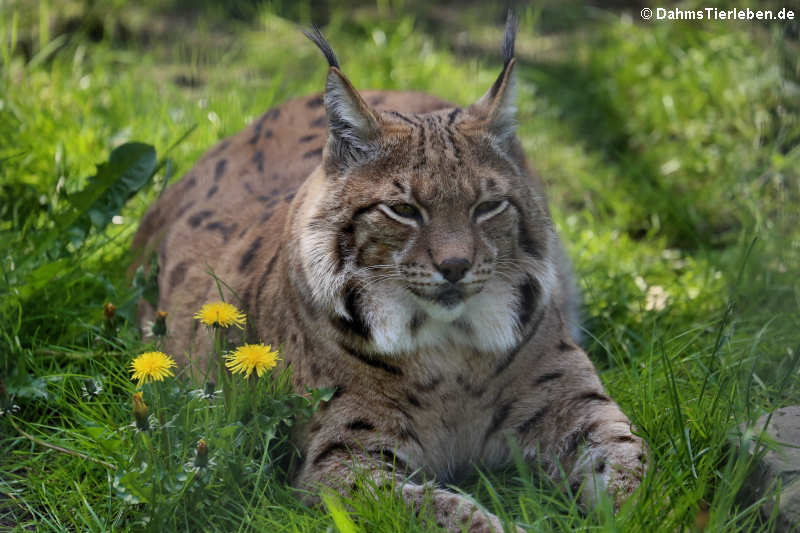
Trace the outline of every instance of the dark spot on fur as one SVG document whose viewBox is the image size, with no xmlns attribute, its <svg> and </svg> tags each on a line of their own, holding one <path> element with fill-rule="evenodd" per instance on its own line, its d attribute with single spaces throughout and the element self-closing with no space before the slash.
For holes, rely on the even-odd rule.
<svg viewBox="0 0 800 533">
<path fill-rule="evenodd" d="M 563 457 L 570 457 L 574 455 L 580 445 L 586 442 L 586 434 L 584 430 L 578 430 L 571 433 L 564 438 L 563 453 Z"/>
<path fill-rule="evenodd" d="M 363 419 L 359 418 L 347 423 L 346 427 L 350 430 L 361 430 L 370 431 L 375 429 L 375 426 L 371 423 Z"/>
<path fill-rule="evenodd" d="M 322 425 L 318 422 L 314 422 L 309 428 L 309 432 L 313 434 L 314 433 L 318 432 L 322 427 Z"/>
<path fill-rule="evenodd" d="M 442 381 L 442 376 L 437 376 L 426 382 L 415 382 L 413 385 L 416 390 L 421 393 L 426 393 L 431 392 L 437 388 Z"/>
<path fill-rule="evenodd" d="M 260 248 L 262 244 L 262 237 L 260 236 L 254 240 L 242 256 L 239 266 L 239 271 L 244 272 L 255 257 L 257 252 Z"/>
<path fill-rule="evenodd" d="M 421 404 L 418 398 L 411 393 L 410 392 L 406 392 L 406 398 L 409 404 L 410 404 L 415 407 L 420 408 Z"/>
<path fill-rule="evenodd" d="M 505 371 L 511 364 L 524 346 L 534 337 L 547 313 L 548 307 L 546 307 L 539 310 L 538 315 L 529 331 L 523 338 L 516 347 L 509 351 L 506 355 L 495 367 L 494 376 L 498 375 Z"/>
<path fill-rule="evenodd" d="M 541 259 L 542 257 L 538 244 L 533 240 L 524 225 L 524 220 L 521 219 L 519 226 L 519 245 L 523 252 L 536 259 Z"/>
<path fill-rule="evenodd" d="M 197 180 L 195 176 L 189 176 L 188 178 L 184 178 L 181 182 L 184 188 L 184 191 L 187 191 L 197 185 Z"/>
<path fill-rule="evenodd" d="M 314 119 L 310 124 L 310 127 L 321 128 L 326 126 L 327 121 L 327 117 L 323 115 Z"/>
<path fill-rule="evenodd" d="M 245 189 L 247 193 L 251 195 L 255 193 L 255 191 L 251 183 L 246 181 L 242 183 L 243 188 Z"/>
<path fill-rule="evenodd" d="M 248 140 L 248 144 L 255 145 L 261 135 L 261 131 L 263 127 L 263 124 L 266 119 L 266 115 L 263 115 L 256 123 L 253 130 L 253 136 Z"/>
<path fill-rule="evenodd" d="M 404 425 L 400 431 L 398 436 L 399 440 L 413 440 L 416 444 L 422 448 L 422 444 L 420 440 L 418 435 L 415 430 L 407 425 Z"/>
<path fill-rule="evenodd" d="M 348 284 L 345 288 L 344 300 L 345 308 L 350 318 L 338 317 L 334 320 L 334 325 L 341 331 L 359 336 L 365 339 L 369 339 L 371 335 L 369 326 L 366 322 L 362 312 L 362 304 L 359 292 L 355 286 Z"/>
<path fill-rule="evenodd" d="M 395 116 L 405 122 L 412 125 L 416 125 L 416 123 L 406 116 L 399 112 L 395 111 L 390 111 L 389 113 Z"/>
<path fill-rule="evenodd" d="M 496 183 L 494 179 L 492 178 L 488 178 L 486 182 L 487 188 L 488 189 L 492 189 L 492 190 L 496 188 Z"/>
<path fill-rule="evenodd" d="M 216 194 L 218 190 L 218 186 L 217 185 L 213 185 L 207 192 L 206 198 L 208 199 L 215 195 Z"/>
<path fill-rule="evenodd" d="M 543 418 L 547 413 L 548 409 L 546 407 L 538 410 L 530 417 L 517 427 L 517 431 L 521 434 L 527 433 L 533 429 Z"/>
<path fill-rule="evenodd" d="M 271 138 L 273 135 L 273 131 L 270 129 L 266 129 L 265 133 L 264 134 L 264 138 Z"/>
<path fill-rule="evenodd" d="M 195 205 L 195 201 L 189 201 L 184 205 L 180 207 L 176 213 L 176 218 L 180 218 L 189 210 Z"/>
<path fill-rule="evenodd" d="M 262 295 L 269 277 L 271 274 L 281 250 L 279 246 L 273 254 L 265 269 L 260 278 L 257 286 L 256 297 L 257 299 Z"/>
<path fill-rule="evenodd" d="M 266 112 L 265 117 L 268 119 L 273 121 L 278 119 L 280 115 L 280 109 L 276 108 L 273 108 Z"/>
<path fill-rule="evenodd" d="M 576 348 L 574 346 L 565 340 L 561 339 L 558 344 L 557 349 L 562 352 L 570 351 Z"/>
<path fill-rule="evenodd" d="M 224 176 L 227 164 L 227 159 L 222 159 L 218 160 L 215 166 L 214 175 L 214 182 L 218 181 Z"/>
<path fill-rule="evenodd" d="M 458 320 L 454 322 L 453 321 L 453 326 L 460 331 L 465 334 L 470 334 L 472 331 L 472 326 L 468 323 L 462 320 Z"/>
<path fill-rule="evenodd" d="M 480 398 L 485 393 L 487 389 L 486 385 L 475 387 L 468 381 L 464 377 L 463 375 L 459 374 L 456 378 L 457 384 L 461 386 L 471 397 L 476 398 Z"/>
<path fill-rule="evenodd" d="M 490 425 L 484 437 L 484 442 L 493 434 L 499 430 L 507 419 L 509 415 L 513 402 L 507 402 L 496 409 L 493 414 Z"/>
<path fill-rule="evenodd" d="M 583 428 L 584 433 L 588 436 L 592 435 L 602 423 L 600 420 L 594 420 Z"/>
<path fill-rule="evenodd" d="M 629 435 L 620 435 L 622 436 L 615 437 L 614 440 L 616 442 L 636 442 L 635 438 Z"/>
<path fill-rule="evenodd" d="M 284 196 L 284 201 L 288 203 L 289 201 L 290 203 L 295 196 L 295 193 L 293 192 L 291 193 L 289 193 Z"/>
<path fill-rule="evenodd" d="M 396 456 L 394 452 L 384 448 L 379 449 L 373 449 L 367 450 L 367 453 L 374 457 L 379 459 L 392 465 L 396 468 L 399 468 L 403 470 L 408 470 L 408 466 L 403 460 Z"/>
<path fill-rule="evenodd" d="M 335 391 L 332 396 L 330 401 L 326 403 L 331 403 L 332 401 L 341 397 L 344 393 L 346 389 L 343 385 L 337 385 Z"/>
<path fill-rule="evenodd" d="M 196 228 L 203 223 L 204 220 L 214 214 L 214 212 L 210 210 L 204 210 L 197 212 L 187 219 L 189 224 L 192 228 Z"/>
<path fill-rule="evenodd" d="M 606 403 L 611 401 L 609 397 L 604 394 L 597 392 L 593 391 L 589 391 L 581 394 L 572 399 L 576 402 L 593 401 L 597 401 Z"/>
<path fill-rule="evenodd" d="M 541 385 L 549 381 L 555 380 L 560 378 L 565 374 L 561 371 L 555 371 L 553 372 L 547 373 L 538 377 L 534 380 L 535 385 Z"/>
<path fill-rule="evenodd" d="M 320 107 L 324 104 L 324 100 L 322 95 L 318 96 L 317 96 L 310 99 L 306 102 L 306 107 L 311 108 L 316 108 Z"/>
<path fill-rule="evenodd" d="M 261 217 L 259 220 L 259 224 L 263 224 L 268 221 L 271 217 L 273 213 L 270 211 L 266 211 Z"/>
<path fill-rule="evenodd" d="M 359 217 L 363 214 L 371 210 L 380 205 L 380 202 L 375 202 L 362 206 L 356 209 L 350 218 L 354 220 Z"/>
<path fill-rule="evenodd" d="M 318 134 L 309 134 L 311 135 L 306 135 L 299 138 L 298 141 L 301 143 L 306 143 L 315 139 L 318 137 Z"/>
<path fill-rule="evenodd" d="M 335 261 L 336 267 L 336 271 L 339 272 L 344 268 L 345 262 L 351 251 L 354 244 L 354 225 L 351 223 L 344 227 L 337 235 L 337 244 L 335 250 L 336 256 Z"/>
<path fill-rule="evenodd" d="M 263 208 L 269 210 L 274 207 L 278 204 L 278 200 L 270 196 L 260 195 L 256 198 L 263 203 Z"/>
<path fill-rule="evenodd" d="M 260 150 L 255 153 L 251 159 L 251 162 L 256 165 L 256 167 L 259 173 L 263 173 L 264 167 L 264 161 L 265 159 L 263 151 Z"/>
<path fill-rule="evenodd" d="M 426 321 L 426 315 L 420 312 L 416 312 L 412 317 L 409 323 L 409 331 L 412 336 L 416 335 L 419 330 Z"/>
<path fill-rule="evenodd" d="M 451 126 L 454 122 L 456 118 L 461 111 L 459 108 L 455 108 L 448 113 L 447 122 L 447 126 Z"/>
<path fill-rule="evenodd" d="M 385 100 L 385 96 L 381 95 L 379 95 L 371 98 L 369 101 L 370 104 L 376 106 L 382 104 Z"/>
<path fill-rule="evenodd" d="M 312 462 L 315 465 L 317 465 L 324 460 L 332 455 L 340 452 L 344 452 L 349 453 L 349 447 L 343 442 L 336 441 L 328 444 L 322 451 L 317 454 Z"/>
<path fill-rule="evenodd" d="M 605 471 L 606 467 L 606 463 L 605 459 L 601 457 L 598 462 L 598 463 L 595 467 L 595 472 L 602 474 Z"/>
<path fill-rule="evenodd" d="M 314 362 L 312 362 L 310 366 L 310 371 L 313 379 L 318 379 L 321 375 L 321 371 L 318 365 Z"/>
<path fill-rule="evenodd" d="M 312 158 L 320 157 L 322 154 L 323 149 L 321 148 L 316 148 L 318 149 L 313 149 L 308 151 L 304 153 L 302 157 L 305 159 Z"/>
<path fill-rule="evenodd" d="M 402 376 L 404 372 L 400 368 L 388 363 L 378 356 L 374 356 L 349 349 L 341 345 L 339 346 L 344 352 L 365 364 L 374 368 L 376 368 L 397 376 Z"/>
<path fill-rule="evenodd" d="M 182 283 L 185 279 L 189 264 L 189 261 L 183 261 L 178 264 L 170 273 L 169 279 L 168 283 L 171 289 Z"/>
<path fill-rule="evenodd" d="M 205 228 L 210 231 L 219 231 L 224 241 L 227 242 L 231 234 L 235 231 L 238 226 L 235 224 L 227 225 L 220 221 L 214 221 L 207 224 Z"/>
<path fill-rule="evenodd" d="M 520 296 L 517 309 L 517 315 L 520 326 L 523 328 L 527 326 L 530 320 L 540 293 L 540 289 L 539 285 L 532 277 L 528 276 L 522 284 L 517 289 Z"/>
</svg>

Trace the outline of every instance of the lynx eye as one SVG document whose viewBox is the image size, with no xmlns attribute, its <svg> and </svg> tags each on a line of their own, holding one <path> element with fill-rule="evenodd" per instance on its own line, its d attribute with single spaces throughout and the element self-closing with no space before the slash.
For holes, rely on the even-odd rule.
<svg viewBox="0 0 800 533">
<path fill-rule="evenodd" d="M 474 210 L 474 217 L 477 219 L 485 219 L 497 214 L 503 210 L 508 203 L 504 200 L 495 200 L 483 202 L 477 205 Z"/>
<path fill-rule="evenodd" d="M 405 203 L 388 206 L 392 211 L 399 216 L 406 218 L 413 219 L 417 219 L 421 218 L 419 210 L 414 206 L 410 204 Z"/>
</svg>

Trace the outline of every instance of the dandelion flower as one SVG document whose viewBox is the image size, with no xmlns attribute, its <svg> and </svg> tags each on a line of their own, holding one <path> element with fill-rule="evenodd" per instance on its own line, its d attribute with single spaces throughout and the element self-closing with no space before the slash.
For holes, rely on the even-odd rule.
<svg viewBox="0 0 800 533">
<path fill-rule="evenodd" d="M 255 371 L 259 378 L 268 370 L 276 366 L 278 359 L 278 351 L 272 351 L 271 345 L 257 344 L 245 344 L 226 356 L 226 366 L 234 373 L 242 373 L 246 379 Z"/>
<path fill-rule="evenodd" d="M 233 305 L 225 302 L 220 301 L 210 303 L 203 305 L 199 311 L 192 316 L 208 326 L 230 327 L 232 324 L 241 329 L 245 323 L 245 314 L 240 311 Z"/>
<path fill-rule="evenodd" d="M 134 359 L 131 363 L 130 370 L 132 374 L 132 379 L 137 381 L 139 385 L 153 381 L 162 381 L 165 377 L 169 377 L 174 375 L 170 368 L 177 366 L 175 361 L 165 354 L 161 352 L 146 352 Z"/>
</svg>

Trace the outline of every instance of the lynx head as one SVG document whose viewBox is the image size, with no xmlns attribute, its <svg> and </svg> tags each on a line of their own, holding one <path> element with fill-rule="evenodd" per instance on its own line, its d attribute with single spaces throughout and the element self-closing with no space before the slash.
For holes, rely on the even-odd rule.
<svg viewBox="0 0 800 533">
<path fill-rule="evenodd" d="M 424 114 L 383 113 L 370 107 L 341 72 L 336 56 L 318 30 L 306 34 L 323 51 L 330 65 L 324 95 L 329 131 L 322 166 L 321 193 L 308 199 L 310 216 L 298 236 L 300 268 L 294 276 L 315 307 L 328 314 L 345 341 L 373 353 L 403 355 L 425 348 L 446 348 L 456 344 L 469 345 L 482 352 L 506 351 L 517 344 L 548 300 L 556 279 L 551 255 L 554 235 L 544 199 L 536 192 L 515 134 L 514 47 L 516 21 L 509 15 L 504 42 L 504 69 L 485 95 L 468 108 L 451 108 Z"/>
</svg>

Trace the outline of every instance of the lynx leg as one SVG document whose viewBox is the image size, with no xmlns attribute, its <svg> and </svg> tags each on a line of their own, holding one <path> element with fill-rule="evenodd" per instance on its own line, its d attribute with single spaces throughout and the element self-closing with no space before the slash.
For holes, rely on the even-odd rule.
<svg viewBox="0 0 800 533">
<path fill-rule="evenodd" d="M 545 465 L 552 477 L 559 479 L 564 471 L 571 487 L 581 487 L 581 502 L 587 507 L 594 507 L 604 490 L 611 496 L 617 509 L 639 485 L 646 467 L 646 451 L 643 441 L 632 433 L 630 422 L 615 403 L 599 387 L 595 390 L 589 390 L 567 397 L 557 405 L 546 406 L 534 412 L 530 418 L 517 428 L 526 459 Z M 554 417 L 546 429 L 536 426 L 545 411 Z"/>
</svg>

